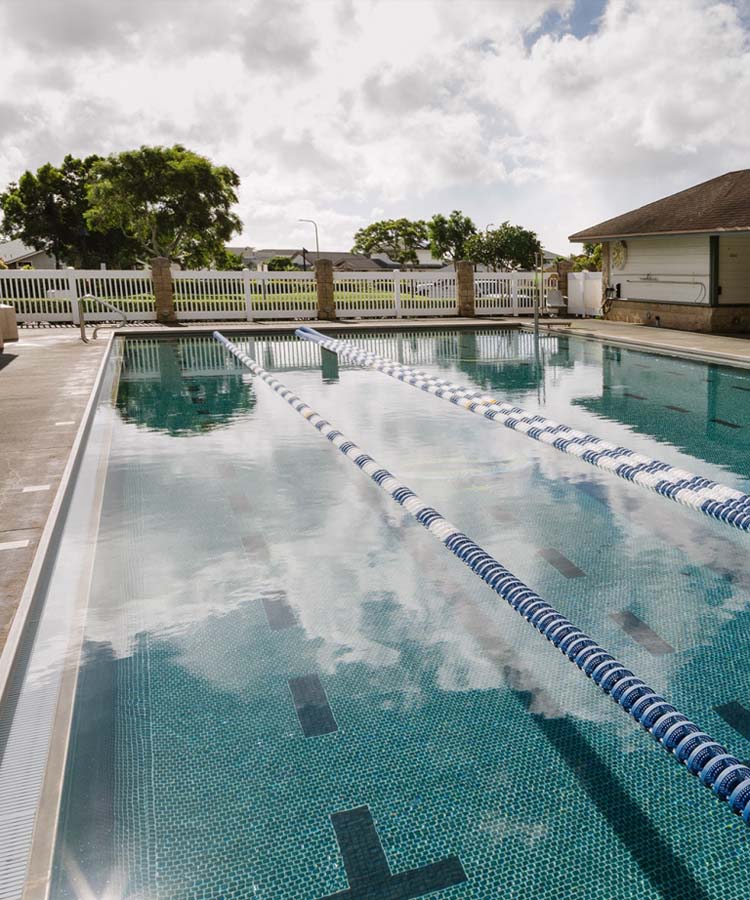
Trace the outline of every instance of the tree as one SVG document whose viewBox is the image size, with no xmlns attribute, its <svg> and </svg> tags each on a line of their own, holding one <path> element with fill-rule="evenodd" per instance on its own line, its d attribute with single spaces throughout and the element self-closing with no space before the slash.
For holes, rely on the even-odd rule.
<svg viewBox="0 0 750 900">
<path fill-rule="evenodd" d="M 215 375 L 196 375 L 189 366 L 181 367 L 181 357 L 187 342 L 160 341 L 157 346 L 159 376 L 154 381 L 149 378 L 123 381 L 117 395 L 117 408 L 122 420 L 175 436 L 187 436 L 216 429 L 232 423 L 239 412 L 253 410 L 256 401 L 253 389 L 243 382 L 241 366 Z"/>
<path fill-rule="evenodd" d="M 88 207 L 86 187 L 92 168 L 101 158 L 93 155 L 81 160 L 67 154 L 59 168 L 48 162 L 35 172 L 27 171 L 0 195 L 0 208 L 3 214 L 2 231 L 10 237 L 17 238 L 37 250 L 46 252 L 54 257 L 58 266 L 64 264 L 87 268 L 96 268 L 102 263 L 115 267 L 129 267 L 135 263 L 136 245 L 116 227 L 95 231 L 88 227 L 85 217 Z"/>
<path fill-rule="evenodd" d="M 536 256 L 542 249 L 536 233 L 520 226 L 512 225 L 506 221 L 497 228 L 482 234 L 476 234 L 468 239 L 465 247 L 467 258 L 474 262 L 483 264 L 494 270 L 532 270 L 536 264 Z"/>
<path fill-rule="evenodd" d="M 93 166 L 88 190 L 89 208 L 85 218 L 91 228 L 102 230 L 118 228 L 135 242 L 140 252 L 149 257 L 162 256 L 174 260 L 189 268 L 201 268 L 222 255 L 226 243 L 241 226 L 239 218 L 230 208 L 237 203 L 238 175 L 230 167 L 213 165 L 210 160 L 179 145 L 171 147 L 143 147 L 101 159 Z"/>
<path fill-rule="evenodd" d="M 441 214 L 436 214 L 427 224 L 431 252 L 434 257 L 440 259 L 446 258 L 454 262 L 465 258 L 467 240 L 477 233 L 476 226 L 468 216 L 464 216 L 461 211 L 455 210 L 447 217 Z"/>
<path fill-rule="evenodd" d="M 267 263 L 267 271 L 297 271 L 297 267 L 288 256 L 274 256 L 269 259 Z"/>
<path fill-rule="evenodd" d="M 361 253 L 367 256 L 377 253 L 386 253 L 393 261 L 403 265 L 418 263 L 417 249 L 424 249 L 429 241 L 426 222 L 401 218 L 376 222 L 357 231 L 354 237 L 353 253 Z"/>
<path fill-rule="evenodd" d="M 573 263 L 573 271 L 602 271 L 602 247 L 601 243 L 584 243 L 583 248 L 583 253 L 572 257 Z"/>
</svg>

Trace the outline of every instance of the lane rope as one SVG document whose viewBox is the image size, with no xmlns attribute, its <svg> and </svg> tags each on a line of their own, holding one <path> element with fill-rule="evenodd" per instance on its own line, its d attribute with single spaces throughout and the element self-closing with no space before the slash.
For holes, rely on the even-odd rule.
<svg viewBox="0 0 750 900">
<path fill-rule="evenodd" d="M 496 400 L 482 391 L 462 386 L 382 357 L 351 342 L 330 338 L 307 326 L 301 326 L 295 333 L 302 339 L 313 342 L 355 364 L 375 369 L 391 377 L 448 401 L 477 415 L 551 446 L 558 450 L 659 494 L 678 503 L 745 532 L 750 532 L 750 495 L 730 487 L 606 441 L 501 400 Z"/>
<path fill-rule="evenodd" d="M 573 663 L 622 709 L 649 732 L 651 736 L 748 824 L 750 820 L 750 769 L 632 672 L 440 514 L 329 422 L 323 418 L 282 383 L 216 330 L 212 335 L 232 354 L 285 401 L 335 447 L 412 516 Z"/>
</svg>

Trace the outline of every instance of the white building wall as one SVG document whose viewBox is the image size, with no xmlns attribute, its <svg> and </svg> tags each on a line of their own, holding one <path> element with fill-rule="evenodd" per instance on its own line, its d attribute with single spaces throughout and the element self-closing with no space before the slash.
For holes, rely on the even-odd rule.
<svg viewBox="0 0 750 900">
<path fill-rule="evenodd" d="M 750 304 L 750 234 L 739 234 L 737 235 L 721 235 L 719 239 L 719 283 L 721 290 L 718 298 L 719 304 Z"/>
<path fill-rule="evenodd" d="M 611 261 L 610 284 L 620 284 L 620 296 L 624 299 L 661 302 L 698 303 L 709 304 L 710 249 L 708 235 L 684 235 L 676 236 L 629 238 L 624 240 L 627 250 L 627 258 L 624 265 L 619 268 Z"/>
</svg>

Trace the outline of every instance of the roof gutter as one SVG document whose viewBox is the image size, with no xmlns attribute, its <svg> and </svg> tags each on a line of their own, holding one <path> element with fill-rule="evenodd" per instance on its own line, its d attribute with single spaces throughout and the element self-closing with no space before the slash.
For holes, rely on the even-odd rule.
<svg viewBox="0 0 750 900">
<path fill-rule="evenodd" d="M 568 241 L 575 243 L 588 243 L 609 240 L 616 240 L 628 238 L 669 236 L 682 235 L 706 235 L 730 233 L 750 233 L 750 225 L 736 228 L 723 228 L 663 231 L 632 232 L 593 234 L 587 234 L 582 232 L 569 236 Z"/>
</svg>

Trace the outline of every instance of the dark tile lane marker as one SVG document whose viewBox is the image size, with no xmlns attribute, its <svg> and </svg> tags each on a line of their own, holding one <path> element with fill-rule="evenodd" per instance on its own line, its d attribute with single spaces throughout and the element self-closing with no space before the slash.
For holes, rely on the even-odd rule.
<svg viewBox="0 0 750 900">
<path fill-rule="evenodd" d="M 688 413 L 691 412 L 687 409 L 679 406 L 673 405 L 664 405 L 664 408 L 682 413 Z"/>
<path fill-rule="evenodd" d="M 645 400 L 647 398 L 643 396 L 629 392 L 624 392 L 623 396 L 633 399 L 641 400 Z"/>
<path fill-rule="evenodd" d="M 568 578 L 572 578 L 585 577 L 586 573 L 577 566 L 560 552 L 553 548 L 540 548 L 536 552 L 563 575 Z"/>
<path fill-rule="evenodd" d="M 675 652 L 674 648 L 649 627 L 646 623 L 629 611 L 624 610 L 610 613 L 610 617 L 634 640 L 646 649 L 653 655 L 665 655 Z"/>
<path fill-rule="evenodd" d="M 742 391 L 746 392 L 750 392 L 750 387 L 743 386 L 739 385 L 730 385 L 733 389 Z"/>
<path fill-rule="evenodd" d="M 291 692 L 297 715 L 305 737 L 319 736 L 336 732 L 338 727 L 329 704 L 323 685 L 317 675 L 308 675 L 289 679 L 288 683 Z"/>
<path fill-rule="evenodd" d="M 715 423 L 719 424 L 736 429 L 742 428 L 742 425 L 726 420 L 719 418 L 714 418 L 710 420 Z"/>
<path fill-rule="evenodd" d="M 743 737 L 750 740 L 750 710 L 735 701 L 715 706 L 714 709 L 721 717 L 728 724 Z"/>
<path fill-rule="evenodd" d="M 286 629 L 298 625 L 298 621 L 295 611 L 289 603 L 285 591 L 278 591 L 278 592 L 264 596 L 261 599 L 269 626 L 274 631 Z"/>
<path fill-rule="evenodd" d="M 465 882 L 467 878 L 459 858 L 455 856 L 408 871 L 392 875 L 369 809 L 366 805 L 357 808 L 332 814 L 331 820 L 343 860 L 349 885 L 349 889 L 327 896 L 322 900 L 409 900 Z"/>
</svg>

